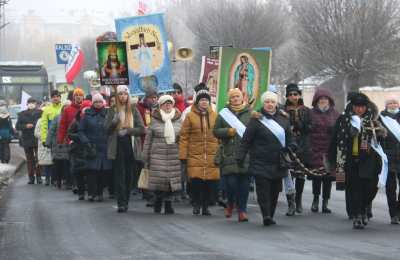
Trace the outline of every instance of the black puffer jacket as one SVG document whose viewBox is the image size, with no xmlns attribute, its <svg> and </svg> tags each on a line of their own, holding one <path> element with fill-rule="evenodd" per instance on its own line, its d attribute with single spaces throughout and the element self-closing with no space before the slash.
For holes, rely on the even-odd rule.
<svg viewBox="0 0 400 260">
<path fill-rule="evenodd" d="M 248 124 L 240 145 L 237 157 L 239 164 L 244 162 L 247 152 L 250 155 L 249 172 L 252 175 L 264 177 L 270 179 L 276 179 L 285 177 L 287 174 L 287 169 L 281 168 L 280 165 L 280 154 L 283 148 L 280 142 L 270 130 L 258 120 L 263 116 L 275 120 L 285 131 L 286 143 L 286 147 L 294 145 L 288 117 L 286 113 L 282 111 L 279 111 L 273 115 L 271 115 L 262 110 L 261 113 L 253 113 L 251 119 Z"/>
<path fill-rule="evenodd" d="M 18 118 L 16 124 L 16 129 L 22 133 L 20 141 L 21 146 L 25 148 L 36 147 L 38 146 L 37 140 L 34 135 L 34 130 L 37 122 L 41 116 L 42 112 L 42 111 L 38 109 L 35 109 L 31 110 L 25 110 L 23 111 L 18 114 Z M 26 125 L 28 124 L 32 124 L 34 126 L 31 128 L 27 128 Z"/>
<path fill-rule="evenodd" d="M 390 130 L 387 131 L 387 136 L 383 139 L 381 143 L 384 150 L 388 158 L 389 164 L 389 170 L 398 173 L 400 173 L 400 144 L 398 140 L 397 140 Z M 381 116 L 386 116 L 390 117 L 394 119 L 398 122 L 400 123 L 400 112 L 399 112 L 395 114 L 390 113 L 385 110 L 381 112 Z M 381 119 L 380 120 L 382 124 L 382 125 L 386 127 L 383 123 Z"/>
</svg>

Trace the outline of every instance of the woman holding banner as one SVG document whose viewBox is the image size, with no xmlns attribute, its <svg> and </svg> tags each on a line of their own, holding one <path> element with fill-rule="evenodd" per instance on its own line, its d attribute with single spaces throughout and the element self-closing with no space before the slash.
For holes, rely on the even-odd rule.
<svg viewBox="0 0 400 260">
<path fill-rule="evenodd" d="M 282 154 L 289 146 L 294 151 L 295 145 L 292 141 L 292 136 L 290 128 L 290 123 L 286 113 L 277 109 L 278 97 L 274 92 L 265 92 L 261 97 L 263 107 L 259 113 L 253 113 L 250 121 L 248 124 L 243 136 L 240 148 L 237 154 L 237 162 L 240 168 L 244 168 L 245 160 L 248 153 L 250 157 L 248 172 L 255 177 L 257 198 L 262 213 L 264 226 L 272 225 L 277 223 L 273 219 L 278 199 L 279 193 L 282 188 L 282 180 L 287 174 L 287 169 L 281 166 L 280 159 Z"/>
<path fill-rule="evenodd" d="M 249 186 L 250 178 L 247 171 L 248 165 L 248 157 L 245 161 L 245 167 L 239 167 L 236 160 L 236 152 L 239 148 L 241 139 L 248 123 L 251 117 L 251 112 L 248 106 L 244 101 L 243 93 L 238 88 L 234 88 L 228 92 L 229 98 L 229 103 L 225 108 L 221 110 L 217 118 L 214 130 L 214 134 L 221 142 L 216 162 L 220 168 L 221 174 L 225 181 L 227 189 L 228 201 L 228 205 L 225 211 L 225 216 L 230 219 L 236 204 L 238 211 L 238 218 L 239 222 L 243 222 L 248 221 L 247 213 L 247 203 L 249 191 Z"/>
</svg>

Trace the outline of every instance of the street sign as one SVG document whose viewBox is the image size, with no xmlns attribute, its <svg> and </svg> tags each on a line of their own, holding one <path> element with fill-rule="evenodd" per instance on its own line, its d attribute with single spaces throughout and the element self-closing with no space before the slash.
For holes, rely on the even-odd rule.
<svg viewBox="0 0 400 260">
<path fill-rule="evenodd" d="M 67 64 L 70 54 L 72 48 L 72 44 L 56 44 L 55 47 L 57 60 L 57 64 Z"/>
</svg>

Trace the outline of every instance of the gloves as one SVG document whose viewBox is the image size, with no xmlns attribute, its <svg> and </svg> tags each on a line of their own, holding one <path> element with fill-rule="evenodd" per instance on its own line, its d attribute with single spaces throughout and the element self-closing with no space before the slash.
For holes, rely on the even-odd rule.
<svg viewBox="0 0 400 260">
<path fill-rule="evenodd" d="M 118 136 L 122 137 L 126 135 L 128 131 L 127 129 L 121 129 L 119 130 L 118 131 Z"/>
<path fill-rule="evenodd" d="M 229 137 L 234 137 L 235 136 L 237 131 L 236 130 L 235 128 L 228 128 L 228 133 L 227 133 Z"/>
</svg>

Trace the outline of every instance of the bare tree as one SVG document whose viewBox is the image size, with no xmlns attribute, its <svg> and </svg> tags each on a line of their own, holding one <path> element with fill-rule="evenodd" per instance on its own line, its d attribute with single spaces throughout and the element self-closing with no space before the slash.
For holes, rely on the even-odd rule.
<svg viewBox="0 0 400 260">
<path fill-rule="evenodd" d="M 374 80 L 387 80 L 400 71 L 400 56 L 398 50 L 400 43 L 400 0 L 291 0 L 292 8 L 298 27 L 299 52 L 306 70 L 310 73 L 319 73 L 342 77 L 344 93 L 348 90 L 356 90 L 360 85 L 361 80 L 367 75 Z"/>
<path fill-rule="evenodd" d="M 225 0 L 185 0 L 172 7 L 167 13 L 167 17 L 170 30 L 176 39 L 182 39 L 182 37 L 190 37 L 194 38 L 195 59 L 192 66 L 196 64 L 197 69 L 191 69 L 191 77 L 198 77 L 200 58 L 204 55 L 208 55 L 210 46 L 217 45 L 217 46 L 230 45 L 240 48 L 270 47 L 274 50 L 284 43 L 289 36 L 287 32 L 288 20 L 288 14 L 287 5 L 280 1 L 240 0 L 235 1 Z M 178 23 L 183 23 L 190 30 L 190 35 L 182 35 L 182 31 L 176 31 L 173 25 Z M 273 73 L 281 73 L 275 69 L 273 63 Z M 272 60 L 274 64 L 275 57 Z"/>
<path fill-rule="evenodd" d="M 8 5 L 9 0 L 0 0 L 0 30 L 4 29 L 5 25 L 6 27 L 8 23 L 7 24 L 4 19 L 5 13 L 4 15 L 5 11 L 4 8 L 7 3 Z"/>
</svg>

